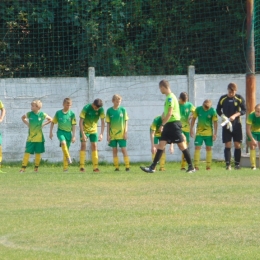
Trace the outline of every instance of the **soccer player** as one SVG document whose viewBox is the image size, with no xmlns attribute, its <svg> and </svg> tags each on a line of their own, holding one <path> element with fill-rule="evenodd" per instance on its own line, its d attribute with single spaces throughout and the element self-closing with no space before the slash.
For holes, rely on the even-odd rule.
<svg viewBox="0 0 260 260">
<path fill-rule="evenodd" d="M 75 115 L 70 109 L 72 105 L 72 100 L 69 98 L 65 98 L 63 102 L 63 109 L 56 112 L 54 117 L 51 123 L 49 136 L 51 140 L 53 136 L 53 130 L 54 124 L 58 124 L 57 134 L 63 154 L 63 169 L 64 171 L 68 171 L 68 165 L 72 163 L 72 161 L 69 153 L 69 149 L 71 142 L 74 144 L 75 140 L 76 120 Z"/>
<path fill-rule="evenodd" d="M 34 171 L 38 173 L 38 168 L 40 164 L 41 157 L 41 153 L 45 153 L 45 148 L 44 143 L 45 141 L 44 136 L 42 130 L 43 127 L 51 122 L 52 118 L 45 113 L 41 111 L 40 111 L 42 107 L 42 102 L 39 100 L 34 100 L 31 104 L 31 111 L 22 116 L 22 121 L 28 126 L 29 130 L 28 139 L 27 137 L 25 152 L 22 163 L 22 167 L 20 171 L 21 173 L 25 172 L 30 156 L 30 154 L 34 154 L 35 152 L 35 166 Z M 46 119 L 47 121 L 44 120 Z"/>
<path fill-rule="evenodd" d="M 113 154 L 113 162 L 115 167 L 115 171 L 119 171 L 119 167 L 118 148 L 117 150 L 118 144 L 121 149 L 124 159 L 125 166 L 125 170 L 128 171 L 130 170 L 130 162 L 126 147 L 127 146 L 127 142 L 128 134 L 127 135 L 128 127 L 128 115 L 126 110 L 124 107 L 120 106 L 122 99 L 123 98 L 119 95 L 115 94 L 114 96 L 113 94 L 112 100 L 113 106 L 108 109 L 106 113 L 107 131 L 107 138 L 108 144 L 111 148 L 112 146 Z"/>
<path fill-rule="evenodd" d="M 251 168 L 252 170 L 256 170 L 256 149 L 257 145 L 259 150 L 260 148 L 260 104 L 257 104 L 255 107 L 255 111 L 251 112 L 248 116 L 246 124 L 246 131 L 248 139 L 249 142 L 250 140 L 250 156 Z"/>
<path fill-rule="evenodd" d="M 195 107 L 192 103 L 188 101 L 188 94 L 185 92 L 181 92 L 179 98 L 179 103 L 181 119 L 182 129 L 182 133 L 185 135 L 186 139 L 186 143 L 187 147 L 189 146 L 190 138 L 190 121 L 192 117 L 192 113 L 195 111 Z M 184 157 L 182 153 L 181 168 L 181 170 L 186 170 L 186 162 Z"/>
<path fill-rule="evenodd" d="M 89 139 L 91 144 L 92 157 L 93 171 L 95 172 L 99 172 L 98 165 L 98 159 L 97 142 L 102 140 L 105 126 L 105 115 L 103 107 L 103 103 L 101 99 L 95 99 L 92 104 L 88 104 L 84 106 L 80 114 L 80 119 L 79 123 L 80 129 L 80 138 L 81 142 L 80 157 L 80 171 L 83 172 L 85 171 L 86 146 L 87 139 Z M 99 117 L 101 120 L 101 132 L 98 137 L 97 124 Z"/>
<path fill-rule="evenodd" d="M 201 147 L 204 141 L 206 148 L 206 170 L 211 170 L 212 155 L 212 151 L 213 141 L 215 141 L 217 136 L 217 131 L 218 125 L 217 123 L 218 119 L 216 111 L 212 106 L 211 100 L 207 99 L 203 103 L 203 105 L 196 108 L 193 114 L 190 127 L 190 133 L 191 137 L 194 137 L 194 130 L 193 130 L 196 119 L 198 119 L 197 126 L 195 141 L 194 165 L 196 170 L 199 170 L 200 153 Z M 213 129 L 212 122 L 214 126 L 214 133 Z"/>
<path fill-rule="evenodd" d="M 225 121 L 227 120 L 231 121 L 227 125 L 222 128 L 222 140 L 225 145 L 224 154 L 226 165 L 226 170 L 231 170 L 231 142 L 233 138 L 235 148 L 234 153 L 235 165 L 235 169 L 238 170 L 240 169 L 241 149 L 241 143 L 243 138 L 242 133 L 242 127 L 241 120 L 240 116 L 243 116 L 246 112 L 245 100 L 241 95 L 237 94 L 237 85 L 234 83 L 230 83 L 227 88 L 228 93 L 221 96 L 218 102 L 216 110 L 218 115 Z"/>
<path fill-rule="evenodd" d="M 0 101 L 0 114 L 1 112 L 0 119 L 0 123 L 2 123 L 4 119 L 6 112 L 6 111 L 3 104 L 1 100 Z M 0 132 L 0 169 L 2 165 L 2 136 Z"/>
<path fill-rule="evenodd" d="M 161 135 L 161 132 L 159 131 L 160 127 L 162 124 L 162 116 L 158 116 L 156 117 L 155 117 L 150 128 L 150 135 L 151 147 L 152 159 L 153 161 L 157 150 Z M 160 160 L 160 166 L 159 171 L 165 171 L 165 165 L 166 157 L 165 148 L 164 150 Z M 173 153 L 174 151 L 173 144 L 170 144 L 170 152 Z"/>
<path fill-rule="evenodd" d="M 159 81 L 159 88 L 162 94 L 166 95 L 166 100 L 165 100 L 163 117 L 162 124 L 160 127 L 160 131 L 162 132 L 160 140 L 156 154 L 152 163 L 150 166 L 146 167 L 141 166 L 140 168 L 147 173 L 151 173 L 155 172 L 155 168 L 161 157 L 164 149 L 167 143 L 171 144 L 172 143 L 176 143 L 183 154 L 188 164 L 188 168 L 186 172 L 191 173 L 195 171 L 191 159 L 190 154 L 183 137 L 181 127 L 180 117 L 180 113 L 178 101 L 175 95 L 171 91 L 169 82 L 165 80 Z"/>
</svg>

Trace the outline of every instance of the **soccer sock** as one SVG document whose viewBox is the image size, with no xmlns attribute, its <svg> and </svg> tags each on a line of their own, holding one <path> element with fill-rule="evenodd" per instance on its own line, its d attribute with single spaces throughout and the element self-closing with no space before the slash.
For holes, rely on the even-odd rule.
<svg viewBox="0 0 260 260">
<path fill-rule="evenodd" d="M 240 149 L 235 149 L 234 153 L 235 165 L 239 165 L 240 164 L 241 154 L 241 149 L 239 148 Z"/>
<path fill-rule="evenodd" d="M 184 158 L 185 158 L 189 168 L 193 167 L 190 154 L 189 150 L 186 148 L 186 149 L 182 151 L 182 152 L 184 156 Z"/>
<path fill-rule="evenodd" d="M 163 153 L 163 150 L 157 149 L 157 151 L 154 158 L 153 162 L 150 167 L 154 169 L 155 169 L 155 168 L 159 161 Z"/>
<path fill-rule="evenodd" d="M 2 161 L 2 146 L 0 144 L 0 165 Z"/>
<path fill-rule="evenodd" d="M 182 152 L 181 166 L 181 168 L 185 168 L 186 164 L 186 161 L 184 156 Z"/>
<path fill-rule="evenodd" d="M 155 156 L 155 154 L 152 154 L 152 162 L 154 160 Z"/>
<path fill-rule="evenodd" d="M 39 167 L 41 159 L 41 154 L 37 153 L 35 155 L 35 167 Z"/>
<path fill-rule="evenodd" d="M 85 166 L 86 151 L 80 151 L 79 158 L 80 156 L 80 168 L 84 168 Z"/>
<path fill-rule="evenodd" d="M 113 157 L 113 161 L 115 168 L 119 168 L 119 158 L 117 157 Z"/>
<path fill-rule="evenodd" d="M 231 148 L 226 148 L 224 149 L 224 153 L 225 161 L 227 166 L 230 165 L 231 157 Z"/>
<path fill-rule="evenodd" d="M 200 160 L 200 150 L 195 150 L 194 155 L 194 166 L 197 167 L 198 167 Z"/>
<path fill-rule="evenodd" d="M 130 167 L 130 161 L 128 156 L 125 156 L 124 159 L 125 167 L 128 168 Z"/>
<path fill-rule="evenodd" d="M 30 154 L 29 153 L 25 153 L 23 159 L 22 164 L 22 168 L 26 168 L 30 157 Z"/>
<path fill-rule="evenodd" d="M 98 151 L 96 150 L 97 151 L 92 151 L 92 157 L 93 169 L 99 168 L 98 167 Z"/>
<path fill-rule="evenodd" d="M 212 150 L 208 151 L 206 151 L 206 167 L 210 167 L 209 168 L 211 167 L 212 157 Z"/>
<path fill-rule="evenodd" d="M 160 160 L 160 168 L 165 168 L 166 156 L 166 155 L 164 151 L 163 153 Z"/>
<path fill-rule="evenodd" d="M 61 146 L 63 153 L 66 158 L 69 158 L 70 157 L 68 148 L 67 147 L 66 143 L 62 143 Z"/>
<path fill-rule="evenodd" d="M 256 167 L 256 150 L 251 150 L 250 148 L 250 157 L 251 167 Z"/>
<path fill-rule="evenodd" d="M 64 170 L 68 169 L 68 161 L 65 155 L 63 155 L 63 166 Z"/>
</svg>

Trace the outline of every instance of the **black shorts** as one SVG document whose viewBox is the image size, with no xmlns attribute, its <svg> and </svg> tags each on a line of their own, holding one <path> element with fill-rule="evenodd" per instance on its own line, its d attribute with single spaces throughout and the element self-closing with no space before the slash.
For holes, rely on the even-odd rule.
<svg viewBox="0 0 260 260">
<path fill-rule="evenodd" d="M 180 143 L 184 141 L 183 139 L 182 130 L 182 125 L 180 121 L 176 121 L 172 122 L 169 122 L 165 124 L 162 132 L 160 140 L 165 141 L 170 144 L 171 143 Z"/>
<path fill-rule="evenodd" d="M 233 142 L 239 142 L 241 143 L 243 139 L 242 131 L 242 127 L 241 123 L 237 123 L 233 125 L 233 131 L 231 132 L 225 127 L 223 127 L 222 132 L 222 139 L 223 143 L 231 142 L 233 137 Z"/>
</svg>

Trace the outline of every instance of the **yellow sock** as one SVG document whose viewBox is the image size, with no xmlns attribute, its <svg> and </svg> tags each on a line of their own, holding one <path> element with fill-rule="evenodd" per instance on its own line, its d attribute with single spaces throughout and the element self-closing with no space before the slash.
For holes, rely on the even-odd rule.
<svg viewBox="0 0 260 260">
<path fill-rule="evenodd" d="M 26 168 L 30 157 L 30 154 L 29 153 L 25 153 L 23 158 L 22 165 L 23 168 Z"/>
<path fill-rule="evenodd" d="M 152 155 L 152 161 L 153 161 L 155 157 L 155 153 L 153 154 Z"/>
<path fill-rule="evenodd" d="M 161 157 L 160 160 L 160 168 L 165 168 L 166 156 L 165 152 L 163 152 Z"/>
<path fill-rule="evenodd" d="M 93 169 L 97 169 L 98 167 L 98 151 L 96 150 L 97 151 L 92 151 L 92 157 Z"/>
<path fill-rule="evenodd" d="M 68 161 L 65 155 L 63 155 L 63 169 L 66 170 L 68 169 Z"/>
<path fill-rule="evenodd" d="M 186 161 L 184 156 L 182 152 L 181 166 L 181 168 L 185 168 L 186 164 Z"/>
<path fill-rule="evenodd" d="M 63 153 L 66 158 L 69 158 L 70 157 L 68 148 L 67 147 L 66 143 L 62 143 L 61 146 Z"/>
<path fill-rule="evenodd" d="M 41 159 L 41 154 L 37 153 L 35 155 L 35 167 L 39 167 Z"/>
<path fill-rule="evenodd" d="M 208 151 L 206 151 L 206 167 L 210 167 L 209 168 L 211 167 L 212 157 L 212 150 Z"/>
<path fill-rule="evenodd" d="M 256 150 L 251 150 L 250 148 L 250 157 L 251 167 L 256 167 Z"/>
<path fill-rule="evenodd" d="M 80 156 L 80 168 L 85 168 L 85 163 L 86 155 L 86 151 L 80 151 L 79 158 Z"/>
<path fill-rule="evenodd" d="M 0 144 L 0 165 L 2 161 L 2 146 Z"/>
<path fill-rule="evenodd" d="M 119 168 L 119 158 L 117 157 L 113 157 L 113 161 L 115 168 Z"/>
<path fill-rule="evenodd" d="M 198 167 L 200 160 L 200 150 L 195 150 L 194 157 L 194 166 L 197 167 Z"/>
<path fill-rule="evenodd" d="M 124 159 L 125 167 L 128 168 L 130 167 L 130 161 L 128 156 L 124 157 Z"/>
</svg>

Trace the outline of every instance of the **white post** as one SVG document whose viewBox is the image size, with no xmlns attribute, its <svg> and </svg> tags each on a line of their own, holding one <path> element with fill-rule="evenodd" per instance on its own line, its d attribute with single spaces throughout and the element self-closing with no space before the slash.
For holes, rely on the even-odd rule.
<svg viewBox="0 0 260 260">
<path fill-rule="evenodd" d="M 195 102 L 196 95 L 195 90 L 195 66 L 191 66 L 193 65 L 189 66 L 188 67 L 188 92 L 189 100 L 192 104 L 196 105 Z"/>
<path fill-rule="evenodd" d="M 91 102 L 93 102 L 94 94 L 95 78 L 95 68 L 93 67 L 89 67 L 88 70 L 88 103 Z"/>
</svg>

